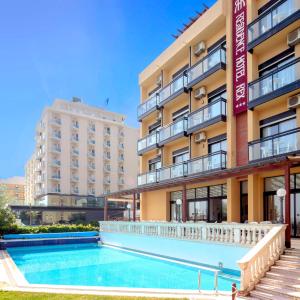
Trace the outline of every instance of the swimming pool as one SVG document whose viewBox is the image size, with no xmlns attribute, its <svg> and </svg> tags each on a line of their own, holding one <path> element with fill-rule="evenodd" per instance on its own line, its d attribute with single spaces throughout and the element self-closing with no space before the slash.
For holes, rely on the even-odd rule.
<svg viewBox="0 0 300 300">
<path fill-rule="evenodd" d="M 214 286 L 214 272 L 194 267 L 144 255 L 104 246 L 99 247 L 96 243 L 85 244 L 23 247 L 9 248 L 8 252 L 23 275 L 30 284 L 43 284 L 66 285 L 110 287 L 143 288 L 181 289 L 198 290 L 198 271 L 201 270 L 201 290 L 213 290 Z M 225 274 L 220 274 L 218 278 L 218 290 L 230 291 L 232 282 L 237 282 L 236 278 L 232 278 Z"/>
</svg>

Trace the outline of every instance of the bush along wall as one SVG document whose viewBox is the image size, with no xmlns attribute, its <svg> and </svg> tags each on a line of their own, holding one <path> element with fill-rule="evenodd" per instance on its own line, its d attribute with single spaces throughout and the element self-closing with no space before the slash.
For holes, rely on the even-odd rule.
<svg viewBox="0 0 300 300">
<path fill-rule="evenodd" d="M 85 225 L 81 224 L 75 225 L 48 225 L 42 226 L 44 225 L 38 226 L 20 226 L 13 224 L 15 225 L 5 226 L 0 226 L 0 235 L 2 236 L 5 234 L 17 234 L 38 233 L 49 233 L 70 232 L 74 232 L 93 231 L 98 231 L 99 229 L 98 227 L 90 225 Z"/>
</svg>

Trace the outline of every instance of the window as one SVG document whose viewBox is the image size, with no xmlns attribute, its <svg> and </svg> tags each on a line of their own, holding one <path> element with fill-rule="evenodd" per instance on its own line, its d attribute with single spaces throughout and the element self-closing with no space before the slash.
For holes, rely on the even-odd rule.
<svg viewBox="0 0 300 300">
<path fill-rule="evenodd" d="M 110 127 L 105 127 L 105 133 L 109 135 L 110 135 L 111 131 Z"/>
<path fill-rule="evenodd" d="M 153 124 L 148 127 L 148 133 L 150 134 L 158 130 L 161 126 L 161 121 L 159 121 Z"/>
<path fill-rule="evenodd" d="M 271 136 L 287 131 L 291 130 L 297 127 L 296 124 L 296 117 L 294 116 L 291 117 L 285 120 L 280 120 L 269 125 L 268 124 L 264 125 L 261 126 L 261 138 L 263 138 Z"/>
<path fill-rule="evenodd" d="M 223 37 L 216 42 L 207 49 L 208 53 L 210 53 L 214 51 L 216 49 L 220 47 L 222 47 L 226 48 L 226 36 Z"/>
<path fill-rule="evenodd" d="M 220 140 L 218 137 L 210 140 L 212 140 L 211 142 L 209 139 L 208 144 L 208 151 L 210 154 L 213 153 L 223 150 L 221 151 L 227 151 L 227 141 L 226 136 L 220 136 Z"/>
<path fill-rule="evenodd" d="M 189 111 L 189 106 L 187 106 L 189 105 L 185 106 L 172 114 L 172 120 L 174 121 L 188 115 Z"/>
<path fill-rule="evenodd" d="M 189 151 L 188 147 L 186 147 L 173 152 L 172 154 L 172 158 L 173 164 L 175 164 L 187 161 L 190 158 Z"/>
<path fill-rule="evenodd" d="M 224 99 L 227 99 L 226 85 L 225 85 L 223 86 L 222 86 L 214 91 L 208 94 L 208 103 L 210 103 L 216 100 L 217 99 L 221 98 L 220 97 Z"/>
<path fill-rule="evenodd" d="M 189 66 L 187 63 L 185 66 L 181 68 L 172 75 L 172 79 L 174 79 L 182 75 L 182 73 L 188 69 L 189 67 Z"/>
<path fill-rule="evenodd" d="M 154 159 L 150 160 L 149 159 L 148 165 L 150 173 L 151 172 L 157 170 L 161 168 L 161 158 L 160 156 Z"/>
</svg>

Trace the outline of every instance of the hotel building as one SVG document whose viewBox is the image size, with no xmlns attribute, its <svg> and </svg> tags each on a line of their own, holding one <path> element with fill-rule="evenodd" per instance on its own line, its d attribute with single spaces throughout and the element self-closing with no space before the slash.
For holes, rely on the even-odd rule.
<svg viewBox="0 0 300 300">
<path fill-rule="evenodd" d="M 11 205 L 15 204 L 24 205 L 25 201 L 25 182 L 24 177 L 13 177 L 5 179 L 0 179 L 0 188 L 3 189 L 9 199 L 9 203 L 7 204 Z"/>
<path fill-rule="evenodd" d="M 139 134 L 138 129 L 125 126 L 125 116 L 117 113 L 111 112 L 82 103 L 77 97 L 71 101 L 61 100 L 55 100 L 52 106 L 45 108 L 36 129 L 36 147 L 33 155 L 26 165 L 26 179 L 28 195 L 32 205 L 59 206 L 70 207 L 78 206 L 85 207 L 99 207 L 103 201 L 100 195 L 136 186 L 138 167 L 138 158 L 136 148 L 136 144 Z"/>
<path fill-rule="evenodd" d="M 300 237 L 300 133 L 300 0 L 247 0 L 238 1 L 218 0 L 214 5 L 187 25 L 173 43 L 154 60 L 139 76 L 141 103 L 138 107 L 138 119 L 141 125 L 137 151 L 141 158 L 137 189 L 110 196 L 119 196 L 131 193 L 141 193 L 141 219 L 145 220 L 231 222 L 259 222 L 264 221 L 279 222 L 283 220 L 290 225 L 290 235 Z M 279 188 L 286 189 L 285 202 L 276 196 Z"/>
</svg>

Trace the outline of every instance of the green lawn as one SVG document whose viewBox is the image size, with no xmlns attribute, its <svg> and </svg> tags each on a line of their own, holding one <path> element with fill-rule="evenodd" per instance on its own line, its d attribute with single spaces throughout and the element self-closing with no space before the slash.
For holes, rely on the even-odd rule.
<svg viewBox="0 0 300 300">
<path fill-rule="evenodd" d="M 58 294 L 36 293 L 18 292 L 14 292 L 0 291 L 0 299 L 3 300 L 51 300 L 101 300 L 128 300 L 126 299 L 135 300 L 141 300 L 139 299 L 148 300 L 153 299 L 157 300 L 159 298 L 153 298 L 131 297 L 111 296 L 107 296 L 85 295 L 72 295 Z"/>
</svg>

